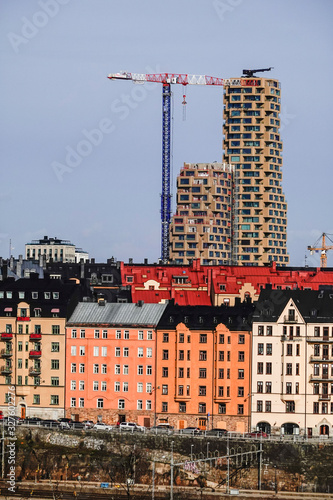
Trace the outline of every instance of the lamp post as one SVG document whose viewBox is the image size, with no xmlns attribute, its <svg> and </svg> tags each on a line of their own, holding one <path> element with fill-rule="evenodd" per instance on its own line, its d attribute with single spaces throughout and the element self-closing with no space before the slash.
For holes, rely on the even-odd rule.
<svg viewBox="0 0 333 500">
<path fill-rule="evenodd" d="M 193 446 L 195 445 L 191 444 L 191 461 L 193 461 Z"/>
</svg>

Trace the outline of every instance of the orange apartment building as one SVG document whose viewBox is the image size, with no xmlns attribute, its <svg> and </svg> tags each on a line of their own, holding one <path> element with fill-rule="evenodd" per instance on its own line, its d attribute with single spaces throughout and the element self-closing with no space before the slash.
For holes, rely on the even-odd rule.
<svg viewBox="0 0 333 500">
<path fill-rule="evenodd" d="M 188 307 L 169 304 L 159 323 L 157 331 L 156 362 L 156 423 L 168 423 L 179 429 L 194 426 L 202 429 L 223 428 L 229 431 L 245 432 L 249 429 L 250 412 L 251 321 L 253 306 L 249 301 L 241 304 L 238 300 L 235 307 L 208 307 L 202 306 Z"/>
<path fill-rule="evenodd" d="M 77 420 L 85 420 L 102 421 L 109 424 L 125 421 L 133 421 L 148 427 L 153 425 L 156 392 L 154 382 L 156 350 L 156 327 L 161 316 L 166 308 L 166 304 L 122 303 L 108 303 L 100 299 L 98 303 L 80 302 L 67 324 L 66 377 L 66 413 L 68 417 Z"/>
<path fill-rule="evenodd" d="M 37 274 L 33 273 L 30 279 L 20 279 L 16 281 L 10 277 L 0 284 L 0 330 L 1 334 L 0 361 L 0 408 L 6 416 L 8 412 L 8 404 L 13 402 L 13 396 L 9 398 L 8 392 L 14 393 L 14 398 L 16 409 L 16 415 L 23 418 L 32 416 L 49 419 L 56 419 L 64 416 L 65 406 L 65 327 L 67 319 L 73 310 L 79 299 L 79 287 L 75 282 L 65 283 L 61 280 L 39 279 Z"/>
</svg>

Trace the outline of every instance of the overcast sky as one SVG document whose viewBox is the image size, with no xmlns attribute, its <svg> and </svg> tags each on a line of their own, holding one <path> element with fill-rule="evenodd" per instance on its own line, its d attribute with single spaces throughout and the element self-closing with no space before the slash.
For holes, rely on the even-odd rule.
<svg viewBox="0 0 333 500">
<path fill-rule="evenodd" d="M 333 213 L 332 115 L 333 48 L 332 39 L 333 1 L 326 0 L 136 0 L 9 0 L 0 5 L 1 49 L 1 130 L 0 137 L 2 168 L 0 190 L 0 256 L 8 257 L 11 238 L 13 255 L 24 254 L 24 244 L 45 235 L 70 240 L 101 262 L 113 256 L 126 262 L 131 257 L 137 262 L 156 262 L 160 254 L 161 137 L 161 84 L 135 85 L 131 82 L 109 81 L 106 75 L 123 70 L 140 73 L 170 72 L 208 75 L 222 78 L 239 77 L 244 68 L 275 67 L 271 72 L 262 75 L 280 79 L 282 90 L 283 189 L 288 203 L 288 248 L 291 266 L 304 266 L 307 255 L 307 265 L 319 265 L 319 256 L 311 256 L 306 249 L 325 232 L 333 235 Z M 175 206 L 176 177 L 184 162 L 203 162 L 222 161 L 222 129 L 223 87 L 187 86 L 187 120 L 183 120 L 182 85 L 173 85 L 173 210 Z M 328 255 L 328 264 L 333 267 L 333 249 Z"/>
</svg>

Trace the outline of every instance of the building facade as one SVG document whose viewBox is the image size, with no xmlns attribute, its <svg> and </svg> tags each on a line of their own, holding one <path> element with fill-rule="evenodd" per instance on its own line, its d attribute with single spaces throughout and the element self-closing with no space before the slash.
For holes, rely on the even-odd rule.
<svg viewBox="0 0 333 500">
<path fill-rule="evenodd" d="M 239 265 L 266 265 L 273 261 L 282 266 L 288 266 L 289 256 L 287 250 L 287 205 L 282 188 L 282 144 L 280 133 L 281 90 L 279 82 L 275 79 L 256 77 L 254 78 L 239 78 L 226 80 L 224 90 L 223 135 L 224 161 L 235 166 L 236 199 L 234 229 L 234 251 Z"/>
<path fill-rule="evenodd" d="M 177 207 L 170 226 L 170 260 L 178 264 L 188 264 L 194 259 L 200 259 L 201 263 L 210 265 L 231 264 L 233 256 L 231 239 L 233 218 L 233 187 L 233 167 L 227 164 L 215 163 L 208 164 L 204 163 L 194 164 L 185 163 L 177 179 Z"/>
<path fill-rule="evenodd" d="M 158 325 L 156 355 L 156 423 L 170 423 L 178 430 L 189 426 L 198 427 L 203 430 L 214 428 L 221 428 L 230 431 L 244 432 L 248 430 L 250 403 L 249 397 L 250 389 L 251 330 L 250 321 L 254 306 L 250 303 L 242 303 L 232 308 L 224 307 L 217 308 L 200 306 L 194 307 L 186 307 L 169 304 Z"/>
<path fill-rule="evenodd" d="M 67 325 L 66 415 L 75 420 L 86 420 L 101 421 L 114 425 L 118 422 L 134 421 L 149 428 L 154 423 L 154 382 L 156 350 L 156 326 L 166 306 L 161 304 L 147 304 L 109 303 L 101 300 L 97 303 L 79 303 Z"/>
<path fill-rule="evenodd" d="M 265 290 L 261 294 L 253 320 L 252 392 L 252 411 L 251 424 L 253 429 L 260 429 L 269 433 L 288 434 L 300 434 L 310 436 L 331 436 L 333 432 L 333 291 L 325 291 L 287 291 Z"/>
<path fill-rule="evenodd" d="M 80 289 L 74 282 L 64 283 L 60 280 L 39 279 L 37 274 L 34 279 L 8 279 L 0 284 L 0 330 L 1 334 L 0 371 L 0 408 L 6 416 L 8 411 L 9 395 L 9 386 L 14 388 L 17 415 L 23 418 L 32 416 L 55 419 L 64 416 L 65 404 L 65 325 L 69 315 L 73 310 L 79 299 Z"/>
<path fill-rule="evenodd" d="M 25 245 L 25 259 L 39 260 L 43 256 L 46 262 L 52 261 L 57 262 L 72 263 L 89 260 L 89 254 L 80 248 L 76 248 L 74 244 L 69 241 L 56 238 L 50 238 L 45 235 L 43 239 L 35 240 Z"/>
</svg>

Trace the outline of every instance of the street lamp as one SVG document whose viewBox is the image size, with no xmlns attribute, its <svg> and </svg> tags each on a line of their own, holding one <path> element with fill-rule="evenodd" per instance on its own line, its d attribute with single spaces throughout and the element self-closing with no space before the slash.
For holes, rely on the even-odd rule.
<svg viewBox="0 0 333 500">
<path fill-rule="evenodd" d="M 193 461 L 193 446 L 195 445 L 191 444 L 191 461 Z"/>
</svg>

